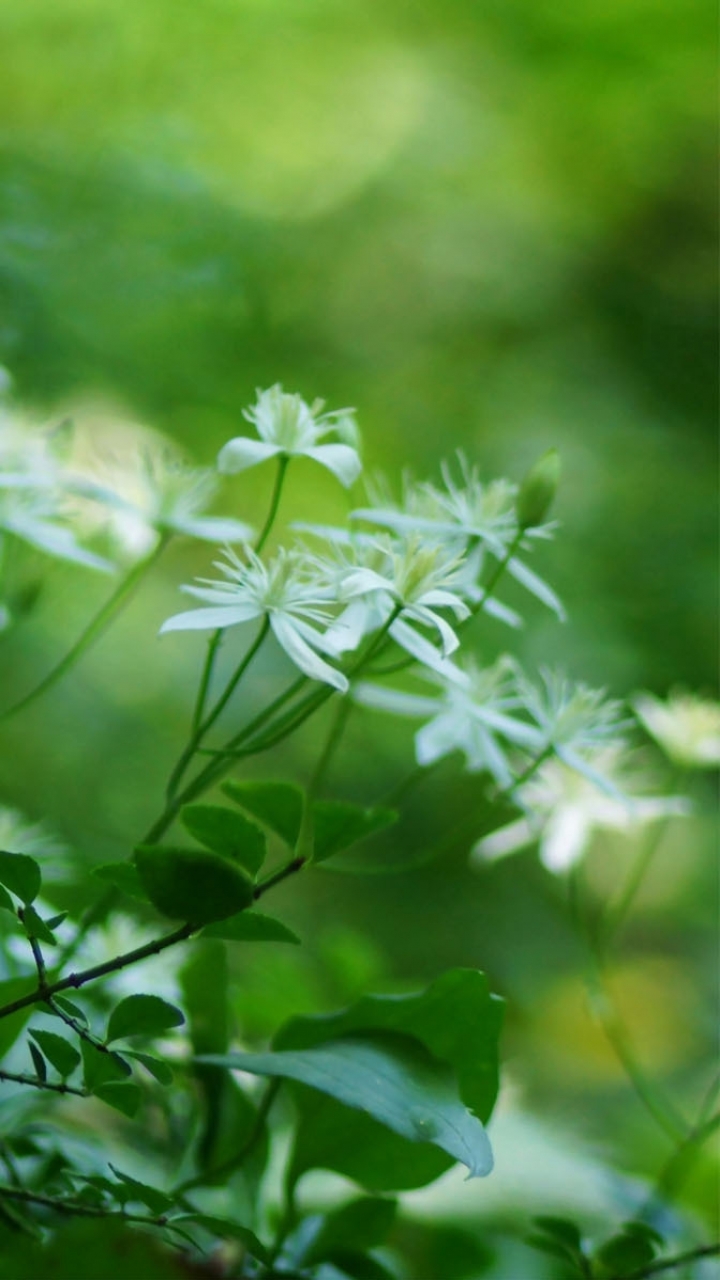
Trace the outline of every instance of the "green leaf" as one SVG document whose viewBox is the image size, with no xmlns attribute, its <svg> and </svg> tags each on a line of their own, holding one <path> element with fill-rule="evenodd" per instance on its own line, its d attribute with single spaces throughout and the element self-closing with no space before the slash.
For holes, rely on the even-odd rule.
<svg viewBox="0 0 720 1280">
<path fill-rule="evenodd" d="M 28 1006 L 15 1013 L 0 1018 L 0 1060 L 16 1041 L 34 1010 L 32 1006 Z M 37 989 L 37 979 L 34 974 L 32 977 L 13 978 L 0 982 L 0 1009 L 31 993 Z"/>
<path fill-rule="evenodd" d="M 265 1264 L 270 1264 L 270 1255 L 267 1249 L 249 1228 L 226 1219 L 202 1213 L 179 1215 L 173 1219 L 173 1223 L 185 1222 L 189 1225 L 193 1223 L 202 1227 L 215 1237 L 222 1239 L 235 1239 L 241 1242 L 252 1257 Z"/>
<path fill-rule="evenodd" d="M 41 1052 L 32 1042 L 29 1042 L 29 1049 L 38 1080 L 43 1084 L 47 1079 L 47 1070 L 45 1061 Z"/>
<path fill-rule="evenodd" d="M 0 883 L 22 900 L 26 904 L 30 904 L 35 898 L 41 889 L 41 871 L 37 861 L 25 854 L 0 851 Z"/>
<path fill-rule="evenodd" d="M 137 1113 L 142 1101 L 142 1091 L 135 1083 L 111 1081 L 93 1090 L 95 1096 L 123 1114 L 129 1118 L 133 1118 Z"/>
<path fill-rule="evenodd" d="M 135 860 L 142 883 L 151 901 L 157 910 L 173 919 L 188 921 L 198 926 L 229 917 L 249 906 L 253 900 L 253 885 L 246 873 L 222 856 L 211 852 L 140 846 L 135 850 Z"/>
<path fill-rule="evenodd" d="M 174 1202 L 172 1197 L 161 1191 L 135 1179 L 129 1175 L 125 1174 L 110 1162 L 109 1167 L 119 1182 L 123 1184 L 124 1193 L 122 1197 L 122 1203 L 127 1203 L 132 1201 L 139 1202 L 147 1206 L 154 1214 L 161 1215 L 173 1206 Z"/>
<path fill-rule="evenodd" d="M 300 788 L 292 784 L 281 782 L 252 782 L 229 780 L 223 784 L 222 789 L 227 796 L 278 836 L 292 849 L 296 845 L 302 821 L 304 801 L 304 793 Z"/>
<path fill-rule="evenodd" d="M 87 1040 L 82 1040 L 81 1045 L 85 1086 L 90 1092 L 95 1093 L 106 1084 L 122 1081 L 132 1073 L 129 1065 L 120 1055 L 113 1051 L 100 1049 Z"/>
<path fill-rule="evenodd" d="M 436 1058 L 454 1068 L 462 1102 L 484 1122 L 489 1119 L 498 1089 L 498 1042 L 503 1003 L 490 994 L 485 976 L 475 970 L 457 969 L 445 973 L 424 991 L 401 996 L 366 996 L 340 1014 L 291 1019 L 275 1037 L 274 1049 L 311 1048 L 329 1039 L 378 1031 L 396 1032 L 414 1037 Z M 308 1168 L 330 1168 L 376 1192 L 410 1189 L 432 1182 L 452 1164 L 450 1158 L 437 1148 L 417 1146 L 384 1128 L 369 1116 L 354 1112 L 334 1100 L 304 1089 L 298 1099 L 300 1119 L 296 1133 L 292 1172 L 296 1178 Z"/>
<path fill-rule="evenodd" d="M 24 926 L 28 937 L 40 942 L 50 945 L 56 945 L 56 938 L 31 904 L 22 909 L 22 917 Z"/>
<path fill-rule="evenodd" d="M 396 1215 L 397 1205 L 394 1200 L 374 1197 L 362 1197 L 349 1202 L 333 1212 L 327 1214 L 318 1233 L 303 1258 L 303 1264 L 310 1264 L 328 1259 L 339 1250 L 358 1251 L 367 1250 L 383 1243 L 391 1229 Z"/>
<path fill-rule="evenodd" d="M 15 914 L 15 907 L 12 899 L 7 891 L 0 885 L 0 909 L 5 909 Z"/>
<path fill-rule="evenodd" d="M 136 1051 L 123 1050 L 124 1056 L 137 1061 L 161 1084 L 166 1085 L 171 1084 L 174 1078 L 174 1074 L 170 1066 L 165 1061 L 154 1056 Z"/>
<path fill-rule="evenodd" d="M 300 944 L 299 937 L 278 920 L 254 911 L 248 910 L 226 920 L 209 925 L 203 931 L 203 936 L 217 938 L 229 941 L 239 941 L 256 942 L 267 941 Z"/>
<path fill-rule="evenodd" d="M 267 852 L 265 835 L 259 827 L 236 811 L 225 807 L 198 804 L 185 807 L 181 813 L 181 820 L 187 831 L 197 840 L 211 850 L 240 864 L 252 877 L 256 876 L 263 864 Z"/>
<path fill-rule="evenodd" d="M 577 1253 L 582 1252 L 582 1240 L 581 1233 L 576 1223 L 568 1219 L 545 1215 L 536 1217 L 533 1220 L 535 1226 L 548 1235 L 561 1242 L 565 1246 Z"/>
<path fill-rule="evenodd" d="M 643 1224 L 627 1223 L 618 1234 L 607 1241 L 596 1251 L 595 1260 L 599 1277 L 621 1275 L 638 1270 L 646 1266 L 656 1258 L 658 1251 L 656 1232 L 644 1230 Z"/>
<path fill-rule="evenodd" d="M 81 1057 L 76 1047 L 63 1037 L 52 1032 L 42 1030 L 30 1029 L 29 1033 L 40 1047 L 45 1056 L 61 1077 L 65 1078 L 70 1075 L 80 1062 Z"/>
<path fill-rule="evenodd" d="M 398 818 L 398 812 L 385 808 L 366 808 L 345 802 L 335 801 L 318 801 L 313 806 L 314 838 L 314 861 L 319 862 L 327 859 L 396 822 Z"/>
<path fill-rule="evenodd" d="M 137 869 L 133 863 L 126 861 L 122 862 L 103 864 L 94 868 L 92 874 L 102 881 L 113 885 L 129 896 L 143 902 L 148 902 L 148 896 L 144 888 Z"/>
<path fill-rule="evenodd" d="M 326 1042 L 316 1048 L 263 1054 L 234 1054 L 203 1059 L 214 1064 L 265 1076 L 291 1079 L 330 1095 L 347 1106 L 367 1113 L 409 1141 L 431 1143 L 468 1167 L 471 1176 L 485 1176 L 492 1169 L 492 1154 L 484 1126 L 460 1103 L 449 1071 L 431 1058 L 424 1048 L 407 1037 L 386 1034 Z"/>
<path fill-rule="evenodd" d="M 490 993 L 485 975 L 476 970 L 458 968 L 447 971 L 422 991 L 405 995 L 367 995 L 339 1014 L 293 1018 L 280 1029 L 272 1044 L 275 1049 L 310 1048 L 326 1040 L 371 1031 L 397 1032 L 418 1039 L 434 1057 L 452 1066 L 457 1074 L 461 1099 L 485 1123 L 489 1118 L 497 1095 L 498 1081 L 498 1042 L 504 1002 Z"/>
<path fill-rule="evenodd" d="M 166 1031 L 184 1024 L 185 1017 L 179 1008 L 154 995 L 135 994 L 127 997 L 118 1004 L 110 1015 L 106 1036 L 107 1043 L 123 1038 L 139 1035 L 156 1036 Z"/>
<path fill-rule="evenodd" d="M 61 1009 L 71 1017 L 85 1026 L 89 1023 L 83 1009 L 63 995 L 55 995 L 53 999 L 54 1004 L 58 1005 Z"/>
</svg>

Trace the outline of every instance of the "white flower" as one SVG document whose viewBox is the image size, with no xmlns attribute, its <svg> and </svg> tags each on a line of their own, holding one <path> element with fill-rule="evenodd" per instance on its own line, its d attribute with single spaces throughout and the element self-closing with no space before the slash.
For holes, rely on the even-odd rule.
<svg viewBox="0 0 720 1280">
<path fill-rule="evenodd" d="M 458 455 L 462 483 L 456 483 L 447 464 L 442 467 L 444 490 L 430 483 L 410 484 L 406 480 L 401 504 L 394 504 L 380 496 L 373 506 L 358 509 L 352 513 L 353 517 L 401 533 L 424 533 L 436 540 L 445 539 L 458 550 L 469 552 L 467 563 L 473 573 L 466 580 L 468 598 L 480 607 L 486 608 L 483 590 L 478 580 L 484 561 L 483 551 L 487 550 L 498 560 L 505 560 L 519 533 L 515 505 L 517 487 L 502 478 L 483 485 L 476 469 L 470 468 L 462 453 Z M 565 617 L 563 606 L 552 589 L 515 555 L 511 555 L 506 564 L 507 572 L 561 618 Z M 531 539 L 551 537 L 554 525 L 549 524 L 525 530 L 520 545 L 527 550 Z M 517 625 L 517 616 L 503 607 L 491 606 L 488 600 L 486 609 L 512 625 Z"/>
<path fill-rule="evenodd" d="M 337 575 L 337 597 L 350 603 L 326 637 L 336 654 L 356 648 L 364 635 L 388 624 L 391 617 L 396 614 L 388 629 L 390 636 L 415 659 L 424 665 L 438 668 L 459 645 L 458 637 L 450 624 L 437 610 L 448 609 L 459 621 L 469 617 L 470 611 L 456 589 L 461 576 L 462 558 L 441 545 L 428 545 L 416 536 L 403 540 L 366 539 L 352 542 Z M 439 649 L 410 623 L 433 629 L 440 641 Z"/>
<path fill-rule="evenodd" d="M 220 483 L 214 471 L 189 465 L 181 452 L 158 431 L 102 415 L 81 418 L 74 442 L 67 484 L 74 496 L 80 517 L 89 527 L 99 529 L 106 533 L 121 553 L 133 559 L 147 555 L 161 535 L 169 533 L 188 536 L 214 542 L 245 542 L 252 538 L 253 531 L 247 524 L 228 517 L 207 516 L 203 514 L 214 500 Z"/>
<path fill-rule="evenodd" d="M 715 768 L 720 766 L 720 704 L 694 694 L 675 691 L 665 702 L 647 693 L 638 694 L 632 703 L 634 711 L 644 727 L 674 763 L 689 768 Z"/>
<path fill-rule="evenodd" d="M 221 450 L 217 462 L 219 472 L 227 474 L 235 474 L 273 457 L 306 456 L 321 464 L 333 473 L 345 487 L 350 487 L 360 474 L 361 464 L 357 449 L 357 431 L 352 410 L 346 409 L 322 413 L 324 401 L 316 401 L 310 406 L 297 394 L 284 393 L 280 383 L 266 390 L 257 389 L 257 403 L 244 412 L 244 417 L 256 427 L 260 440 L 243 437 L 232 438 Z M 342 442 L 325 444 L 319 442 L 331 432 Z"/>
<path fill-rule="evenodd" d="M 422 767 L 456 750 L 463 752 L 469 772 L 489 771 L 500 787 L 507 788 L 513 784 L 513 774 L 499 739 L 535 752 L 541 748 L 541 737 L 537 730 L 508 714 L 521 705 L 516 692 L 516 664 L 510 657 L 504 656 L 491 666 L 483 669 L 470 660 L 461 667 L 447 664 L 443 674 L 431 671 L 422 674 L 424 679 L 441 689 L 441 696 L 416 695 L 364 682 L 353 688 L 353 698 L 362 705 L 398 714 L 428 720 L 415 736 L 416 759 Z"/>
<path fill-rule="evenodd" d="M 69 509 L 63 483 L 63 464 L 59 453 L 66 442 L 65 432 L 61 429 L 46 431 L 35 429 L 19 418 L 0 410 L 0 533 L 5 532 L 54 557 L 111 573 L 114 567 L 109 561 L 81 546 L 68 522 Z"/>
<path fill-rule="evenodd" d="M 624 731 L 629 722 L 621 717 L 621 703 L 606 698 L 605 690 L 595 690 L 582 683 L 575 683 L 558 673 L 546 669 L 541 671 L 541 683 L 535 684 L 521 673 L 518 677 L 518 692 L 525 710 L 538 727 L 543 749 L 551 749 L 570 768 L 581 773 L 595 786 L 617 796 L 610 778 L 595 770 L 591 753 L 600 746 L 622 745 Z"/>
<path fill-rule="evenodd" d="M 325 605 L 333 598 L 329 588 L 313 571 L 305 556 L 296 550 L 282 549 L 266 566 L 250 548 L 246 548 L 247 563 L 242 562 L 228 547 L 225 562 L 215 562 L 227 581 L 204 580 L 205 586 L 186 586 L 181 589 L 212 606 L 196 609 L 173 616 L 162 625 L 160 634 L 179 630 L 218 629 L 267 617 L 274 635 L 293 663 L 310 678 L 329 684 L 342 692 L 348 689 L 348 681 L 344 674 L 319 657 L 318 650 L 328 652 L 324 634 L 310 623 L 316 623 L 325 628 L 332 619 Z"/>
<path fill-rule="evenodd" d="M 542 765 L 535 776 L 517 790 L 516 798 L 527 815 L 481 839 L 471 851 L 471 861 L 478 865 L 508 855 L 539 840 L 541 861 L 552 872 L 564 872 L 577 863 L 586 851 L 596 828 L 631 832 L 662 817 L 686 814 L 690 807 L 682 797 L 659 797 L 636 793 L 636 789 L 644 790 L 647 781 L 635 773 L 632 758 L 619 745 L 600 747 L 588 753 L 587 763 L 593 775 L 604 778 L 609 785 L 601 790 L 590 778 L 558 759 L 550 759 Z"/>
</svg>

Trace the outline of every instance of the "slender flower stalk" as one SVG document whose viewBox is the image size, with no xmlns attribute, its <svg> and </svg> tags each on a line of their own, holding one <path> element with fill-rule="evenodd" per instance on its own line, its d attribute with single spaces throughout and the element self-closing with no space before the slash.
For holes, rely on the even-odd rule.
<svg viewBox="0 0 720 1280">
<path fill-rule="evenodd" d="M 155 565 L 167 546 L 172 535 L 168 533 L 161 537 L 149 555 L 132 566 L 111 596 L 97 613 L 65 655 L 38 684 L 20 699 L 0 714 L 0 721 L 12 718 L 34 702 L 56 684 L 73 668 L 86 652 L 100 637 L 128 603 L 147 574 Z"/>
</svg>

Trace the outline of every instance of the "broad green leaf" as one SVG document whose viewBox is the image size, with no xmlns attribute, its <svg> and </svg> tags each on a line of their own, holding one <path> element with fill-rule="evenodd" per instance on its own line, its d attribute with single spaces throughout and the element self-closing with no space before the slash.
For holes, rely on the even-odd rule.
<svg viewBox="0 0 720 1280">
<path fill-rule="evenodd" d="M 184 1223 L 188 1225 L 195 1224 L 203 1228 L 215 1237 L 221 1239 L 230 1240 L 235 1239 L 241 1242 L 252 1257 L 266 1264 L 270 1263 L 270 1255 L 268 1250 L 249 1228 L 229 1220 L 201 1213 L 180 1215 L 172 1219 L 173 1224 Z"/>
<path fill-rule="evenodd" d="M 109 1018 L 106 1037 L 107 1044 L 119 1039 L 138 1035 L 157 1036 L 166 1031 L 184 1024 L 185 1017 L 179 1008 L 154 995 L 135 994 L 125 998 L 115 1007 Z"/>
<path fill-rule="evenodd" d="M 56 945 L 56 939 L 54 935 L 32 905 L 25 906 L 22 913 L 24 926 L 28 937 L 47 944 L 48 945 Z"/>
<path fill-rule="evenodd" d="M 456 1070 L 461 1100 L 486 1123 L 491 1113 L 497 1093 L 498 1077 L 498 1042 L 504 1002 L 490 993 L 485 975 L 477 970 L 453 969 L 443 974 L 423 991 L 406 995 L 367 995 L 340 1014 L 292 1018 L 274 1038 L 273 1047 L 280 1050 L 313 1047 L 329 1039 L 375 1031 L 397 1032 L 418 1039 L 433 1056 Z"/>
<path fill-rule="evenodd" d="M 45 1061 L 42 1054 L 36 1045 L 29 1041 L 28 1046 L 38 1080 L 43 1084 L 47 1079 L 47 1069 Z"/>
<path fill-rule="evenodd" d="M 128 1117 L 133 1118 L 137 1113 L 142 1101 L 142 1091 L 136 1084 L 129 1082 L 110 1081 L 93 1090 L 95 1096 Z"/>
<path fill-rule="evenodd" d="M 81 1043 L 81 1051 L 83 1063 L 85 1087 L 94 1093 L 107 1084 L 125 1080 L 131 1073 L 131 1069 L 121 1056 L 113 1051 L 101 1049 L 84 1039 Z"/>
<path fill-rule="evenodd" d="M 129 896 L 144 902 L 148 902 L 148 895 L 144 888 L 136 866 L 132 862 L 120 862 L 103 864 L 93 869 L 93 875 L 105 882 L 113 885 Z"/>
<path fill-rule="evenodd" d="M 26 904 L 30 904 L 40 891 L 41 883 L 41 871 L 37 862 L 26 854 L 0 851 L 0 883 L 22 900 Z"/>
<path fill-rule="evenodd" d="M 28 1006 L 13 1014 L 0 1017 L 0 1061 L 18 1038 L 30 1016 L 34 1011 L 32 1006 Z M 0 982 L 0 1010 L 36 990 L 38 978 L 34 975 L 30 977 L 14 978 Z"/>
<path fill-rule="evenodd" d="M 301 939 L 280 921 L 257 912 L 248 910 L 226 920 L 209 925 L 203 931 L 203 936 L 217 938 L 229 941 L 241 941 L 254 942 L 269 941 L 299 944 Z"/>
<path fill-rule="evenodd" d="M 47 1059 L 63 1079 L 70 1075 L 80 1062 L 81 1056 L 76 1047 L 65 1038 L 52 1032 L 42 1030 L 30 1029 L 29 1034 L 37 1043 Z"/>
<path fill-rule="evenodd" d="M 255 782 L 231 780 L 224 783 L 222 787 L 223 792 L 246 812 L 253 816 L 282 839 L 293 849 L 296 845 L 302 821 L 304 798 L 302 790 L 295 785 L 283 782 Z"/>
<path fill-rule="evenodd" d="M 303 1263 L 308 1264 L 328 1259 L 339 1250 L 364 1251 L 383 1243 L 391 1229 L 396 1215 L 397 1203 L 391 1199 L 372 1197 L 363 1197 L 354 1200 L 327 1214 L 318 1233 L 303 1258 Z"/>
<path fill-rule="evenodd" d="M 142 1182 L 124 1173 L 108 1161 L 109 1167 L 115 1176 L 122 1185 L 123 1191 L 121 1202 L 126 1203 L 134 1201 L 144 1204 L 154 1213 L 159 1215 L 163 1214 L 174 1205 L 173 1198 L 165 1193 Z"/>
<path fill-rule="evenodd" d="M 6 889 L 0 884 L 0 909 L 5 909 L 15 914 L 15 907 L 12 899 Z"/>
<path fill-rule="evenodd" d="M 330 1169 L 357 1183 L 368 1191 L 379 1193 L 424 1187 L 438 1178 L 452 1166 L 453 1159 L 436 1146 L 408 1141 L 368 1115 L 345 1106 L 331 1097 L 299 1085 L 293 1085 L 293 1094 L 299 1113 L 289 1174 L 291 1184 L 309 1169 Z"/>
<path fill-rule="evenodd" d="M 203 1060 L 260 1075 L 294 1080 L 330 1095 L 347 1106 L 367 1113 L 409 1141 L 431 1143 L 466 1165 L 471 1176 L 485 1176 L 492 1169 L 492 1155 L 488 1138 L 481 1122 L 466 1109 L 458 1099 L 451 1073 L 408 1037 L 386 1034 L 324 1042 L 316 1048 L 263 1054 L 233 1054 Z"/>
<path fill-rule="evenodd" d="M 199 842 L 211 850 L 237 862 L 254 878 L 262 866 L 266 855 L 266 837 L 261 829 L 235 810 L 224 807 L 198 804 L 185 807 L 181 813 L 181 820 L 187 831 Z"/>
<path fill-rule="evenodd" d="M 167 1085 L 171 1084 L 174 1078 L 174 1074 L 169 1064 L 153 1055 L 123 1049 L 124 1056 L 139 1062 L 160 1084 Z"/>
<path fill-rule="evenodd" d="M 253 899 L 253 885 L 245 872 L 222 856 L 211 852 L 141 846 L 135 850 L 135 860 L 142 883 L 151 901 L 157 910 L 173 919 L 188 921 L 198 926 L 229 917 L 249 906 Z"/>
<path fill-rule="evenodd" d="M 348 848 L 396 822 L 399 816 L 396 811 L 384 808 L 364 808 L 354 804 L 337 801 L 318 801 L 313 806 L 314 838 L 314 851 L 313 860 L 317 862 L 323 861 Z"/>
</svg>

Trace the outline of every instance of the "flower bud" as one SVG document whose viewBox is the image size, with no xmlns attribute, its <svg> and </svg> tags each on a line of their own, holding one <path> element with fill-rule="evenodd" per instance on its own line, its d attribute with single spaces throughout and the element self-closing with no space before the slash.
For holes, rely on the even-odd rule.
<svg viewBox="0 0 720 1280">
<path fill-rule="evenodd" d="M 550 449 L 540 457 L 527 474 L 520 487 L 516 502 L 516 513 L 519 526 L 522 530 L 539 525 L 543 522 L 553 502 L 560 478 L 561 464 L 559 452 L 555 449 Z"/>
</svg>

